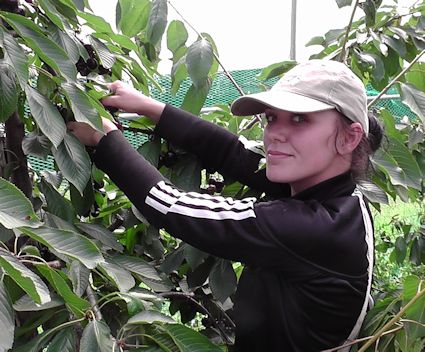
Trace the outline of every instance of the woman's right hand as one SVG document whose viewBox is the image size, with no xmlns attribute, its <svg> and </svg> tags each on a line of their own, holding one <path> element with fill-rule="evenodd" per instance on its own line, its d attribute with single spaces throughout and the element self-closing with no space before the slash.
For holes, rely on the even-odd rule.
<svg viewBox="0 0 425 352">
<path fill-rule="evenodd" d="M 154 123 L 158 122 L 165 107 L 165 104 L 146 96 L 134 88 L 121 81 L 116 81 L 107 85 L 108 87 L 113 94 L 102 99 L 101 101 L 103 105 L 117 108 L 126 112 L 132 112 L 149 117 Z"/>
</svg>

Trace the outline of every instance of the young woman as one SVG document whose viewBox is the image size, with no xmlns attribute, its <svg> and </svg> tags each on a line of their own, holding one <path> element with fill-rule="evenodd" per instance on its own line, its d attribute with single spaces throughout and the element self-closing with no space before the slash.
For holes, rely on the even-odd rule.
<svg viewBox="0 0 425 352">
<path fill-rule="evenodd" d="M 265 114 L 267 122 L 264 132 L 264 142 L 267 169 L 258 170 L 262 156 L 246 149 L 238 137 L 219 127 L 181 110 L 154 100 L 118 81 L 109 85 L 114 95 L 104 99 L 103 104 L 150 117 L 156 124 L 155 134 L 197 155 L 206 166 L 264 193 L 270 200 L 266 202 L 251 198 L 239 200 L 183 191 L 175 187 L 129 145 L 112 122 L 104 120 L 105 135 L 81 123 L 70 123 L 69 128 L 85 145 L 96 146 L 94 161 L 125 193 L 151 224 L 206 252 L 246 264 L 239 282 L 235 302 L 236 337 L 235 350 L 239 352 L 318 351 L 339 346 L 356 337 L 366 313 L 371 285 L 373 264 L 373 233 L 372 220 L 363 196 L 356 187 L 355 178 L 365 173 L 371 153 L 379 147 L 383 132 L 376 119 L 368 117 L 365 90 L 361 81 L 342 63 L 322 60 L 311 60 L 292 69 L 268 91 L 239 98 L 231 105 L 234 115 Z"/>
</svg>

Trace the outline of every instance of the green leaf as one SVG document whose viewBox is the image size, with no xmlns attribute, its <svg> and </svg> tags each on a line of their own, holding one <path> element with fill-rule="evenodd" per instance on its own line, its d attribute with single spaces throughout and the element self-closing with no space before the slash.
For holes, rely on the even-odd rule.
<svg viewBox="0 0 425 352">
<path fill-rule="evenodd" d="M 80 51 L 79 46 L 77 43 L 78 39 L 76 38 L 74 33 L 70 30 L 61 31 L 55 26 L 50 26 L 49 31 L 52 39 L 61 47 L 66 51 L 71 60 L 74 64 L 78 62 L 80 55 Z"/>
<path fill-rule="evenodd" d="M 416 62 L 405 75 L 406 81 L 407 83 L 412 85 L 417 89 L 421 91 L 425 91 L 425 63 L 421 62 Z"/>
<path fill-rule="evenodd" d="M 126 292 L 135 286 L 135 281 L 132 275 L 125 269 L 120 266 L 115 264 L 107 259 L 105 262 L 99 264 L 98 267 L 107 277 L 109 277 L 112 282 L 116 285 L 120 292 Z"/>
<path fill-rule="evenodd" d="M 186 64 L 188 71 L 190 77 L 196 89 L 202 89 L 207 81 L 208 75 L 214 59 L 213 52 L 213 47 L 208 41 L 204 39 L 200 39 L 193 43 L 188 49 L 186 56 Z"/>
<path fill-rule="evenodd" d="M 96 109 L 91 104 L 89 96 L 81 89 L 74 83 L 63 83 L 62 87 L 72 110 L 76 121 L 83 122 L 87 123 L 94 128 L 102 132 L 103 132 L 101 117 L 99 115 Z"/>
<path fill-rule="evenodd" d="M 80 344 L 80 348 L 79 352 L 111 352 L 113 349 L 113 344 L 114 344 L 110 330 L 110 328 L 103 321 L 91 320 L 84 329 L 83 332 Z"/>
<path fill-rule="evenodd" d="M 367 0 L 362 4 L 362 8 L 364 11 L 366 16 L 365 17 L 365 22 L 367 27 L 371 27 L 375 24 L 376 18 L 376 7 L 374 1 L 375 0 Z"/>
<path fill-rule="evenodd" d="M 50 343 L 46 351 L 47 352 L 74 352 L 76 344 L 77 338 L 75 328 L 70 327 L 61 330 L 57 333 Z"/>
<path fill-rule="evenodd" d="M 87 234 L 91 237 L 99 241 L 109 249 L 113 249 L 119 252 L 123 252 L 124 248 L 118 241 L 117 237 L 108 229 L 100 225 L 93 223 L 77 223 L 76 226 L 82 231 Z"/>
<path fill-rule="evenodd" d="M 407 253 L 407 245 L 405 240 L 404 237 L 400 236 L 396 239 L 396 240 L 393 252 L 395 261 L 400 264 L 403 263 Z"/>
<path fill-rule="evenodd" d="M 400 90 L 402 102 L 405 104 L 421 119 L 422 123 L 425 123 L 425 93 L 418 90 L 411 84 L 406 84 L 400 83 Z"/>
<path fill-rule="evenodd" d="M 88 182 L 84 190 L 82 196 L 79 192 L 74 185 L 70 184 L 70 196 L 72 204 L 77 213 L 82 216 L 88 216 L 89 212 L 90 212 L 91 208 L 95 201 L 95 197 L 93 189 L 91 182 Z"/>
<path fill-rule="evenodd" d="M 64 121 L 58 110 L 51 102 L 48 98 L 43 95 L 37 90 L 28 85 L 27 85 L 25 89 L 30 109 L 35 121 L 42 132 L 53 144 L 57 148 L 63 140 L 66 133 L 66 126 Z"/>
<path fill-rule="evenodd" d="M 100 62 L 105 68 L 110 69 L 114 64 L 115 60 L 115 56 L 108 48 L 105 44 L 98 39 L 92 36 L 90 36 L 90 42 L 98 55 Z"/>
<path fill-rule="evenodd" d="M 391 37 L 387 35 L 383 34 L 382 33 L 380 37 L 382 42 L 390 47 L 395 51 L 397 52 L 399 56 L 404 57 L 405 57 L 407 51 L 405 43 L 402 39 L 398 39 L 394 37 Z"/>
<path fill-rule="evenodd" d="M 42 177 L 40 184 L 40 189 L 44 195 L 46 199 L 47 203 L 47 211 L 59 217 L 60 218 L 69 222 L 73 222 L 76 216 L 75 212 L 70 201 L 64 197 L 48 182 Z"/>
<path fill-rule="evenodd" d="M 110 260 L 111 262 L 123 267 L 132 272 L 136 274 L 141 276 L 142 278 L 146 278 L 154 280 L 162 280 L 158 272 L 153 265 L 148 263 L 140 257 L 135 257 L 123 255 L 117 255 L 119 254 L 113 256 Z"/>
<path fill-rule="evenodd" d="M 85 149 L 85 148 L 77 139 L 74 135 L 67 133 L 64 137 L 63 141 L 57 149 L 53 148 L 52 153 L 59 168 L 63 174 L 78 190 L 82 195 L 90 177 L 91 163 L 88 154 Z"/>
<path fill-rule="evenodd" d="M 22 16 L 10 13 L 3 13 L 3 15 L 7 21 L 20 35 L 25 41 L 28 46 L 45 62 L 54 69 L 62 73 L 63 76 L 68 80 L 75 81 L 77 73 L 75 66 L 68 56 L 65 51 L 54 42 L 45 36 L 42 32 L 40 27 L 30 20 Z"/>
<path fill-rule="evenodd" d="M 172 324 L 176 322 L 172 319 L 172 318 L 157 311 L 147 310 L 146 310 L 137 314 L 129 319 L 125 325 L 126 326 L 124 327 L 131 328 L 135 325 L 151 324 L 156 323 L 167 323 Z"/>
<path fill-rule="evenodd" d="M 203 86 L 197 88 L 192 84 L 186 94 L 182 103 L 181 108 L 186 111 L 190 112 L 195 115 L 199 115 L 200 112 L 207 98 L 211 85 L 210 81 L 208 79 Z"/>
<path fill-rule="evenodd" d="M 209 278 L 210 287 L 214 296 L 218 301 L 223 302 L 232 294 L 235 292 L 237 283 L 237 278 L 235 273 L 231 264 L 228 260 L 218 259 L 212 269 L 210 273 Z"/>
<path fill-rule="evenodd" d="M 170 23 L 167 30 L 167 48 L 174 54 L 180 47 L 184 46 L 188 38 L 188 33 L 182 21 L 176 20 L 174 20 L 170 22 Z"/>
<path fill-rule="evenodd" d="M 109 23 L 103 18 L 99 16 L 86 12 L 78 11 L 78 16 L 86 20 L 86 25 L 98 32 L 113 33 L 113 31 Z"/>
<path fill-rule="evenodd" d="M 312 38 L 305 44 L 306 47 L 315 45 L 319 45 L 324 46 L 325 42 L 325 38 L 322 36 L 316 36 Z"/>
<path fill-rule="evenodd" d="M 19 231 L 40 242 L 59 253 L 77 260 L 84 264 L 88 269 L 93 269 L 100 263 L 104 261 L 104 259 L 99 250 L 94 243 L 85 237 L 77 233 L 71 231 L 45 227 L 41 227 L 37 229 L 31 229 L 23 227 Z"/>
<path fill-rule="evenodd" d="M 13 308 L 17 311 L 38 311 L 47 310 L 47 309 L 59 307 L 64 305 L 64 303 L 63 299 L 57 296 L 53 295 L 52 294 L 51 301 L 43 304 L 38 304 L 34 302 L 32 298 L 28 295 L 25 295 L 20 298 L 13 304 Z"/>
<path fill-rule="evenodd" d="M 374 183 L 365 181 L 362 181 L 358 183 L 358 186 L 363 194 L 365 195 L 370 202 L 375 202 L 389 205 L 388 194 L 376 185 Z"/>
<path fill-rule="evenodd" d="M 168 324 L 163 328 L 173 340 L 178 347 L 181 352 L 195 352 L 199 351 L 206 352 L 223 352 L 219 346 L 215 345 L 205 336 L 200 333 L 193 330 L 183 325 L 179 324 L 174 324 L 168 325 Z"/>
<path fill-rule="evenodd" d="M 133 37 L 140 33 L 147 25 L 151 6 L 150 1 L 146 0 L 119 0 L 118 5 L 120 8 L 120 14 L 118 23 L 117 27 L 122 31 L 122 33 L 129 37 Z"/>
<path fill-rule="evenodd" d="M 270 79 L 281 76 L 282 75 L 297 65 L 297 61 L 285 61 L 273 64 L 266 67 L 261 71 L 257 78 L 260 80 L 264 81 Z"/>
<path fill-rule="evenodd" d="M 0 197 L 2 200 L 0 203 L 0 223 L 8 229 L 13 229 L 22 226 L 36 227 L 41 225 L 36 214 L 35 213 L 31 203 L 25 196 L 19 188 L 2 178 L 0 178 Z"/>
<path fill-rule="evenodd" d="M 210 255 L 188 244 L 187 243 L 184 247 L 184 252 L 185 258 L 188 263 L 190 268 L 193 270 L 198 267 L 201 263 L 203 263 L 205 259 Z"/>
<path fill-rule="evenodd" d="M 16 282 L 35 302 L 39 304 L 43 304 L 49 302 L 51 299 L 49 290 L 45 283 L 33 272 L 24 265 L 14 256 L 9 252 L 5 250 L 0 248 L 0 266 L 6 274 L 10 276 L 12 280 Z"/>
<path fill-rule="evenodd" d="M 186 191 L 191 191 L 199 188 L 201 180 L 201 171 L 202 167 L 198 159 L 192 155 L 184 155 L 179 158 L 177 162 L 172 168 L 172 173 L 170 179 L 173 184 L 182 189 Z"/>
<path fill-rule="evenodd" d="M 28 71 L 28 58 L 24 51 L 21 47 L 17 42 L 14 37 L 7 32 L 4 32 L 3 44 L 3 48 L 6 54 L 7 60 L 14 68 L 20 84 L 21 88 L 25 89 L 28 79 L 29 74 Z"/>
<path fill-rule="evenodd" d="M 415 276 L 410 276 L 405 279 L 404 284 L 403 296 L 405 305 L 418 291 L 424 289 L 424 282 Z M 425 324 L 425 296 L 423 295 L 417 302 L 406 311 L 405 315 L 407 319 L 415 321 L 421 324 Z M 406 333 L 408 334 L 409 340 L 412 342 L 425 337 L 425 326 L 413 323 L 406 326 Z"/>
<path fill-rule="evenodd" d="M 149 42 L 154 45 L 158 44 L 165 30 L 167 24 L 167 20 L 168 8 L 166 0 L 154 0 L 152 6 L 149 16 L 147 28 L 146 32 L 146 36 Z"/>
<path fill-rule="evenodd" d="M 58 294 L 63 298 L 74 314 L 80 317 L 83 315 L 86 310 L 90 308 L 90 303 L 76 295 L 71 289 L 64 278 L 60 274 L 59 272 L 55 270 L 44 264 L 38 264 L 36 267 L 40 272 L 49 282 L 53 287 Z"/>
<path fill-rule="evenodd" d="M 0 350 L 4 350 L 6 351 L 12 348 L 14 340 L 15 323 L 15 319 L 14 314 L 12 307 L 12 303 L 3 281 L 0 281 Z"/>
<path fill-rule="evenodd" d="M 22 142 L 22 149 L 25 154 L 35 156 L 42 159 L 46 159 L 50 152 L 52 145 L 49 139 L 43 134 L 39 130 L 35 130 L 27 134 L 26 134 Z"/>
<path fill-rule="evenodd" d="M 70 267 L 69 272 L 69 277 L 72 283 L 74 293 L 80 298 L 85 292 L 89 284 L 90 271 L 87 267 L 83 265 L 77 260 L 73 260 Z"/>
<path fill-rule="evenodd" d="M 0 91 L 2 92 L 0 95 L 0 122 L 4 122 L 17 110 L 18 100 L 18 88 L 15 73 L 9 65 L 2 61 L 0 64 Z"/>
<path fill-rule="evenodd" d="M 352 0 L 335 0 L 339 8 L 346 7 L 346 6 L 350 6 L 352 2 Z"/>
<path fill-rule="evenodd" d="M 153 141 L 149 140 L 141 145 L 137 150 L 147 161 L 155 167 L 158 167 L 159 160 L 161 149 L 161 139 L 156 137 Z"/>
<path fill-rule="evenodd" d="M 52 21 L 54 25 L 58 27 L 62 30 L 64 30 L 63 19 L 60 14 L 50 0 L 38 0 L 38 4 L 39 6 L 50 20 Z"/>
</svg>

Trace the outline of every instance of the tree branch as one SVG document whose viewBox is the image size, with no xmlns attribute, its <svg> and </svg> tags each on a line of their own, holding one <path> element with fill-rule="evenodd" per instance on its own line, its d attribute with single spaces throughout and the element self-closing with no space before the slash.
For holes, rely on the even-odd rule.
<svg viewBox="0 0 425 352">
<path fill-rule="evenodd" d="M 352 25 L 355 13 L 359 3 L 359 0 L 356 0 L 355 4 L 354 4 L 349 22 L 347 28 L 342 46 L 342 49 L 340 55 L 340 61 L 344 63 L 346 62 L 346 45 L 348 41 L 349 32 L 350 32 Z"/>
</svg>

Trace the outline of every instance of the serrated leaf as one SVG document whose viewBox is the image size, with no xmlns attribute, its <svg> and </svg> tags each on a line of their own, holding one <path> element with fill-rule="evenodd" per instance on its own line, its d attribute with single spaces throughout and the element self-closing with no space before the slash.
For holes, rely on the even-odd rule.
<svg viewBox="0 0 425 352">
<path fill-rule="evenodd" d="M 84 329 L 83 332 L 80 344 L 80 348 L 79 352 L 111 352 L 114 344 L 110 330 L 110 328 L 103 321 L 91 320 Z"/>
<path fill-rule="evenodd" d="M 38 304 L 34 302 L 32 298 L 28 295 L 24 295 L 13 304 L 13 308 L 17 311 L 37 311 L 46 310 L 52 308 L 54 308 L 65 305 L 63 299 L 57 296 L 52 296 L 51 301 L 43 304 Z"/>
<path fill-rule="evenodd" d="M 73 286 L 73 290 L 76 295 L 80 297 L 84 294 L 89 284 L 90 271 L 87 267 L 83 265 L 78 261 L 74 260 L 71 265 L 69 272 L 69 277 L 71 281 Z"/>
<path fill-rule="evenodd" d="M 141 276 L 143 278 L 148 278 L 154 280 L 162 280 L 157 270 L 150 264 L 145 261 L 139 257 L 134 257 L 122 255 L 114 255 L 110 260 L 114 263 L 121 266 L 134 273 Z"/>
<path fill-rule="evenodd" d="M 60 218 L 69 222 L 73 222 L 76 217 L 75 212 L 69 200 L 64 197 L 48 182 L 43 178 L 40 183 L 40 189 L 44 195 L 46 199 L 47 205 L 47 211 L 56 216 Z"/>
<path fill-rule="evenodd" d="M 70 194 L 71 202 L 75 210 L 79 215 L 84 216 L 88 216 L 89 213 L 95 201 L 95 197 L 93 187 L 91 183 L 92 182 L 88 182 L 84 190 L 82 196 L 72 183 L 70 186 Z"/>
<path fill-rule="evenodd" d="M 258 79 L 263 81 L 277 77 L 278 77 L 285 73 L 297 65 L 297 61 L 285 61 L 273 64 L 268 66 L 263 69 L 262 70 L 258 76 Z"/>
<path fill-rule="evenodd" d="M 105 68 L 110 69 L 114 64 L 115 60 L 115 56 L 108 48 L 105 44 L 98 39 L 92 36 L 91 35 L 90 40 L 90 41 L 100 60 L 100 62 Z"/>
<path fill-rule="evenodd" d="M 88 123 L 89 125 L 98 130 L 103 132 L 101 117 L 99 115 L 96 109 L 93 107 L 87 94 L 73 83 L 67 83 L 69 82 L 61 84 L 70 105 L 76 121 Z"/>
<path fill-rule="evenodd" d="M 110 231 L 104 227 L 100 225 L 92 223 L 77 223 L 76 226 L 81 230 L 93 238 L 96 239 L 109 248 L 113 249 L 120 252 L 123 252 L 124 248 L 118 241 L 117 237 Z"/>
<path fill-rule="evenodd" d="M 63 140 L 66 133 L 66 126 L 62 117 L 57 109 L 48 98 L 43 95 L 37 90 L 28 85 L 27 84 L 25 90 L 28 102 L 31 112 L 38 126 L 43 133 L 52 143 L 57 148 Z"/>
<path fill-rule="evenodd" d="M 72 183 L 82 195 L 90 176 L 91 164 L 89 156 L 83 145 L 78 141 L 76 137 L 69 133 L 66 133 L 62 142 L 57 149 L 53 148 L 52 153 L 59 168 L 68 181 Z"/>
<path fill-rule="evenodd" d="M 211 271 L 209 277 L 209 281 L 212 292 L 215 298 L 221 302 L 224 302 L 229 296 L 235 292 L 237 283 L 237 278 L 235 273 L 231 264 L 228 260 L 218 259 Z"/>
<path fill-rule="evenodd" d="M 50 343 L 46 351 L 47 352 L 75 352 L 77 338 L 75 328 L 71 327 L 60 330 L 58 333 L 57 333 Z"/>
<path fill-rule="evenodd" d="M 199 351 L 208 352 L 223 352 L 219 346 L 215 345 L 205 336 L 200 333 L 193 330 L 183 325 L 179 324 L 170 324 L 172 325 L 167 325 L 163 328 L 169 335 L 173 339 L 174 343 L 178 346 L 179 350 L 183 352 L 195 352 Z"/>
<path fill-rule="evenodd" d="M 61 276 L 60 272 L 44 264 L 38 264 L 36 267 L 40 272 L 49 282 L 55 290 L 65 301 L 65 302 L 75 315 L 82 316 L 86 310 L 90 308 L 90 303 L 84 299 L 83 299 L 78 296 L 72 291 L 64 277 Z"/>
<path fill-rule="evenodd" d="M 2 92 L 0 95 L 0 122 L 4 122 L 17 110 L 18 100 L 18 91 L 17 78 L 15 73 L 9 65 L 3 61 L 0 64 L 0 91 Z"/>
<path fill-rule="evenodd" d="M 146 31 L 146 36 L 149 42 L 155 46 L 160 40 L 164 32 L 166 27 L 167 21 L 168 8 L 166 0 L 154 0 L 152 6 L 149 16 L 148 23 Z"/>
<path fill-rule="evenodd" d="M 59 27 L 62 30 L 64 30 L 63 19 L 62 19 L 60 14 L 50 0 L 38 0 L 38 3 L 40 7 L 44 12 L 49 19 L 53 22 L 55 26 Z"/>
<path fill-rule="evenodd" d="M 374 183 L 365 181 L 358 182 L 358 186 L 363 194 L 365 195 L 370 202 L 376 202 L 384 204 L 389 204 L 388 196 L 387 193 L 380 188 L 376 185 Z"/>
<path fill-rule="evenodd" d="M 214 60 L 213 49 L 212 45 L 205 39 L 200 39 L 193 43 L 188 49 L 186 56 L 186 64 L 189 75 L 196 89 L 201 89 L 205 84 L 207 80 L 210 69 Z"/>
<path fill-rule="evenodd" d="M 14 37 L 7 32 L 4 32 L 3 44 L 5 53 L 8 61 L 14 68 L 20 84 L 21 88 L 24 90 L 28 80 L 28 58 L 24 51 L 21 47 L 17 42 Z"/>
<path fill-rule="evenodd" d="M 0 249 L 0 266 L 6 274 L 10 276 L 12 280 L 16 282 L 36 303 L 43 304 L 51 301 L 51 299 L 49 290 L 45 283 L 33 272 L 24 265 L 14 256 L 10 252 Z"/>
<path fill-rule="evenodd" d="M 19 188 L 2 178 L 0 178 L 0 196 L 2 200 L 0 203 L 0 223 L 8 229 L 13 229 L 22 226 L 36 227 L 41 225 L 36 214 L 35 213 L 31 203 L 25 196 Z"/>
<path fill-rule="evenodd" d="M 19 229 L 25 234 L 51 248 L 61 254 L 72 258 L 78 260 L 88 268 L 93 269 L 100 263 L 104 261 L 104 259 L 99 250 L 94 243 L 85 237 L 75 232 L 45 227 L 41 227 L 37 229 L 31 229 L 23 227 Z"/>
<path fill-rule="evenodd" d="M 39 27 L 32 21 L 22 16 L 10 13 L 4 13 L 3 15 L 7 21 L 20 35 L 25 41 L 28 46 L 35 51 L 38 56 L 45 62 L 54 69 L 62 73 L 63 76 L 68 80 L 75 81 L 77 73 L 75 66 L 69 58 L 65 51 L 53 41 L 46 37 Z"/>
<path fill-rule="evenodd" d="M 70 30 L 60 30 L 54 26 L 50 26 L 49 31 L 52 39 L 61 47 L 66 51 L 69 57 L 74 64 L 78 62 L 80 55 L 80 50 L 76 41 L 75 34 Z"/>
<path fill-rule="evenodd" d="M 140 33 L 146 26 L 148 22 L 149 15 L 151 7 L 150 1 L 146 0 L 119 0 L 118 5 L 120 8 L 118 24 L 118 28 L 122 31 L 122 33 L 129 37 L 133 37 Z"/>
<path fill-rule="evenodd" d="M 99 264 L 98 267 L 101 271 L 103 271 L 105 275 L 109 277 L 115 285 L 116 285 L 120 292 L 126 292 L 135 286 L 135 281 L 132 275 L 127 270 L 116 264 L 107 260 L 104 262 Z"/>
<path fill-rule="evenodd" d="M 3 281 L 0 281 L 0 350 L 4 350 L 6 351 L 12 348 L 14 341 L 15 322 L 13 309 L 12 308 L 12 303 Z"/>
<path fill-rule="evenodd" d="M 158 323 L 169 323 L 171 324 L 176 323 L 172 318 L 157 311 L 147 310 L 146 310 L 137 314 L 129 319 L 125 325 L 126 327 L 131 328 L 131 326 L 138 325 Z"/>
<path fill-rule="evenodd" d="M 25 136 L 22 142 L 22 147 L 23 151 L 26 155 L 30 155 L 35 156 L 39 158 L 44 159 L 49 155 L 52 145 L 49 139 L 43 134 L 36 130 L 25 135 Z"/>
<path fill-rule="evenodd" d="M 403 103 L 405 104 L 421 119 L 422 123 L 425 123 L 425 93 L 416 89 L 413 85 L 400 83 L 401 97 Z"/>
<path fill-rule="evenodd" d="M 188 38 L 188 33 L 182 21 L 176 20 L 172 20 L 168 26 L 167 33 L 167 48 L 174 54 L 180 47 L 184 46 Z"/>
</svg>

